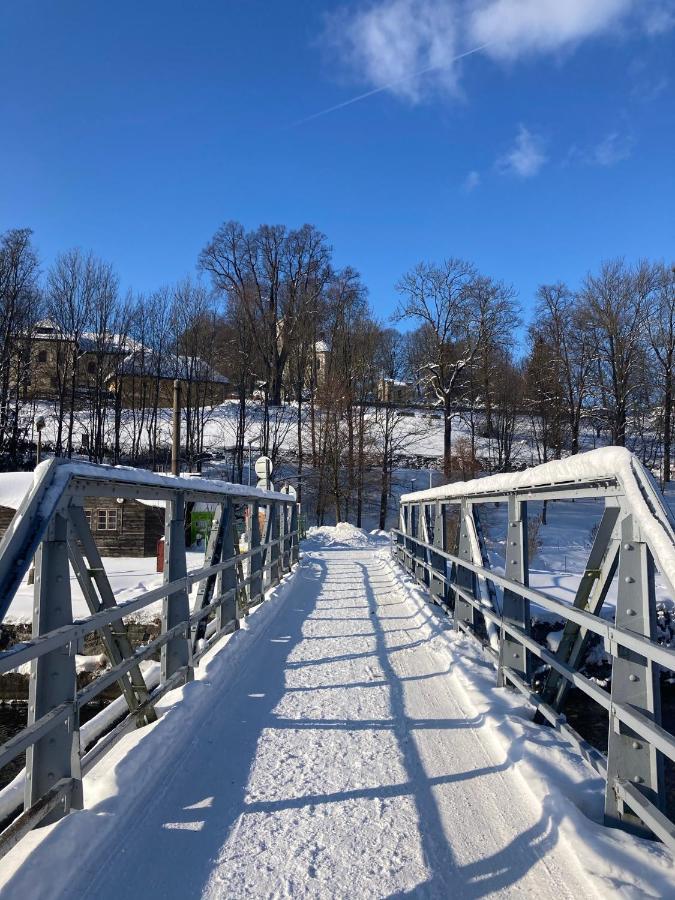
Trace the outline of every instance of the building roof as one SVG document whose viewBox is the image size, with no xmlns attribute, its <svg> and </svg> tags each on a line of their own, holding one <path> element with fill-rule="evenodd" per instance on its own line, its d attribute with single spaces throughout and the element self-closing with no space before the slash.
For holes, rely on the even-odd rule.
<svg viewBox="0 0 675 900">
<path fill-rule="evenodd" d="M 329 345 L 323 340 L 320 340 L 315 343 L 315 351 L 319 353 L 326 353 L 330 351 Z"/>
<path fill-rule="evenodd" d="M 226 384 L 231 382 L 198 356 L 182 356 L 170 354 L 166 354 L 159 358 L 154 352 L 141 349 L 129 354 L 122 363 L 121 374 L 149 375 L 166 379 L 176 379 Z"/>
</svg>

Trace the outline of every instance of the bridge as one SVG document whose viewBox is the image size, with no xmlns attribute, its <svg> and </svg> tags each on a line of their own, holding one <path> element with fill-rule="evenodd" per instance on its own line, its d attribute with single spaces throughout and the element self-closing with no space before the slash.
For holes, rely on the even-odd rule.
<svg viewBox="0 0 675 900">
<path fill-rule="evenodd" d="M 384 538 L 343 525 L 313 531 L 300 547 L 297 509 L 290 496 L 233 485 L 114 468 L 55 462 L 42 465 L 0 546 L 0 595 L 4 617 L 35 556 L 33 637 L 0 653 L 1 673 L 31 663 L 29 724 L 0 748 L 1 765 L 27 750 L 26 769 L 0 795 L 6 826 L 0 837 L 2 897 L 481 896 L 673 895 L 675 828 L 669 818 L 668 766 L 675 757 L 675 740 L 660 693 L 662 674 L 675 670 L 675 651 L 658 640 L 656 579 L 675 597 L 675 534 L 669 512 L 648 472 L 628 452 L 611 448 L 511 475 L 495 476 L 402 497 L 400 525 Z M 167 507 L 164 583 L 118 602 L 83 512 L 83 499 L 96 495 L 145 499 Z M 602 512 L 572 604 L 529 582 L 527 504 L 555 501 L 599 504 Z M 183 533 L 186 505 L 208 501 L 215 513 L 202 567 L 188 570 Z M 571 687 L 605 712 L 606 754 L 581 736 L 565 715 Z M 110 662 L 100 676 L 78 687 L 75 659 L 85 637 L 98 634 Z M 481 524 L 497 503 L 507 511 L 504 566 L 491 559 Z M 125 625 L 134 613 L 160 602 L 160 634 L 135 646 Z M 610 691 L 582 672 L 586 649 L 596 635 L 612 665 Z M 532 633 L 533 610 L 547 610 L 566 623 L 556 651 Z M 117 682 L 116 717 L 104 712 L 82 726 L 79 717 L 88 701 Z M 76 580 L 90 614 L 73 620 L 70 584 Z M 235 523 L 246 512 L 246 542 L 240 542 Z M 617 612 L 601 615 L 613 590 Z"/>
</svg>

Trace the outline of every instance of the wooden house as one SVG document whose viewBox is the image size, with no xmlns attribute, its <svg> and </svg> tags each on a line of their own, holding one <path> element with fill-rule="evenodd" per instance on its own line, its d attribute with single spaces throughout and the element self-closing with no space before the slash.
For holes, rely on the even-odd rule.
<svg viewBox="0 0 675 900">
<path fill-rule="evenodd" d="M 158 541 L 164 534 L 165 511 L 163 506 L 152 505 L 131 499 L 89 497 L 84 500 L 85 514 L 100 553 L 105 557 L 147 557 L 156 555 Z"/>
</svg>

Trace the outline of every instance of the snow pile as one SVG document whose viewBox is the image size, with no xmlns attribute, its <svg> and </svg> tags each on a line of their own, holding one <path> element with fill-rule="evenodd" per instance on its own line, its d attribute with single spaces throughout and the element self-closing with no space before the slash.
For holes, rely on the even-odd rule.
<svg viewBox="0 0 675 900">
<path fill-rule="evenodd" d="M 341 522 L 334 526 L 322 526 L 308 528 L 307 539 L 311 545 L 317 546 L 338 548 L 343 547 L 351 547 L 355 549 L 373 548 L 373 539 L 366 531 L 346 522 Z M 388 535 L 379 541 L 388 541 Z"/>
</svg>

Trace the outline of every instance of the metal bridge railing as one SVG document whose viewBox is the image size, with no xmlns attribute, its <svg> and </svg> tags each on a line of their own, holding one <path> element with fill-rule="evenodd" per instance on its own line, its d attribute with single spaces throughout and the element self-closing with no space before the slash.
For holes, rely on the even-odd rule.
<svg viewBox="0 0 675 900">
<path fill-rule="evenodd" d="M 52 460 L 42 466 L 0 544 L 0 616 L 3 620 L 34 556 L 35 564 L 32 638 L 0 654 L 0 675 L 16 669 L 30 662 L 28 726 L 0 747 L 0 769 L 26 750 L 26 784 L 23 810 L 0 835 L 0 855 L 6 853 L 32 826 L 52 822 L 82 804 L 82 775 L 129 730 L 155 719 L 154 706 L 168 691 L 191 680 L 200 659 L 220 638 L 238 629 L 240 620 L 299 561 L 298 507 L 290 495 L 195 478 L 176 478 L 143 471 Z M 165 502 L 164 584 L 118 604 L 84 512 L 84 498 L 109 497 Z M 79 720 L 81 708 L 117 681 L 129 713 L 86 753 L 81 745 Z M 187 571 L 185 532 L 186 504 L 205 501 L 215 507 L 202 569 Z M 75 654 L 81 650 L 84 637 L 99 633 L 110 667 L 82 689 L 77 688 Z M 133 647 L 123 619 L 161 600 L 161 634 L 139 647 Z M 85 619 L 73 620 L 70 581 L 71 567 L 91 613 Z M 160 683 L 152 688 L 145 681 L 139 664 L 160 654 Z M 246 507 L 248 549 L 241 554 L 235 518 Z M 264 510 L 264 535 L 260 530 Z"/>
<path fill-rule="evenodd" d="M 430 592 L 432 599 L 454 618 L 455 628 L 479 640 L 496 665 L 498 686 L 511 685 L 521 691 L 543 717 L 563 735 L 606 780 L 605 822 L 640 834 L 654 834 L 675 851 L 675 825 L 668 816 L 664 757 L 675 764 L 675 736 L 662 725 L 660 690 L 660 670 L 675 672 L 675 651 L 657 641 L 657 608 L 653 575 L 658 571 L 675 600 L 675 532 L 672 519 L 652 478 L 636 458 L 622 448 L 607 448 L 511 475 L 494 476 L 402 496 L 400 528 L 392 530 L 392 554 Z M 527 501 L 599 498 L 605 507 L 572 605 L 529 586 Z M 570 686 L 577 688 L 608 712 L 608 750 L 605 756 L 569 726 L 563 711 Z M 504 574 L 491 568 L 483 545 L 478 509 L 485 503 L 507 503 L 508 511 Z M 531 603 L 557 614 L 566 624 L 556 653 L 542 646 L 531 636 Z M 612 666 L 611 693 L 580 672 L 591 636 L 600 635 Z M 618 592 L 614 622 L 599 616 L 614 578 Z M 549 668 L 540 689 L 533 686 L 533 660 Z M 455 511 L 458 535 L 453 548 L 448 547 L 449 513 Z"/>
</svg>

